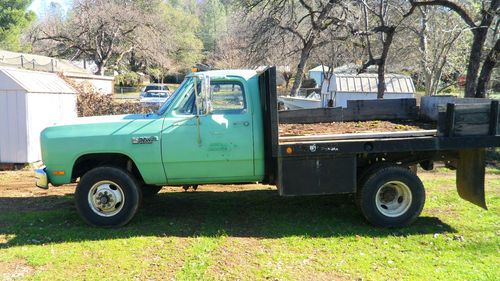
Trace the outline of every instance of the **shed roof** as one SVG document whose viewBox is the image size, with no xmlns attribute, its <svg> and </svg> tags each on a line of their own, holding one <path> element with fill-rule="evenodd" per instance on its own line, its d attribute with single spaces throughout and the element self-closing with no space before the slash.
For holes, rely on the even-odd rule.
<svg viewBox="0 0 500 281">
<path fill-rule="evenodd" d="M 365 93 L 377 92 L 377 87 L 378 81 L 377 74 L 334 74 L 331 80 L 335 79 L 335 90 L 338 92 Z M 413 94 L 415 91 L 414 85 L 412 80 L 409 76 L 394 74 L 385 74 L 386 89 L 385 93 L 409 93 Z"/>
<path fill-rule="evenodd" d="M 309 72 L 323 72 L 323 67 L 325 71 L 329 71 L 329 67 L 327 66 L 319 65 L 309 70 Z"/>
<path fill-rule="evenodd" d="M 28 69 L 32 69 L 37 70 L 53 72 L 71 72 L 83 74 L 91 74 L 87 70 L 75 65 L 71 62 L 67 60 L 45 56 L 25 53 L 12 52 L 0 49 L 0 65 L 4 66 Z M 22 67 L 21 61 L 21 57 L 23 59 L 24 65 Z"/>
<path fill-rule="evenodd" d="M 25 91 L 29 93 L 55 93 L 74 94 L 77 92 L 57 75 L 53 73 L 34 71 L 5 67 L 0 67 L 0 91 Z"/>
</svg>

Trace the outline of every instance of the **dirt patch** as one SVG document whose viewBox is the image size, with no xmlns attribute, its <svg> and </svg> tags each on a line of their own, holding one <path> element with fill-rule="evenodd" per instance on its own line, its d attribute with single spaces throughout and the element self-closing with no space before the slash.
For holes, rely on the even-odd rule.
<svg viewBox="0 0 500 281">
<path fill-rule="evenodd" d="M 48 190 L 41 189 L 35 186 L 35 179 L 32 171 L 22 170 L 24 171 L 0 171 L 0 211 L 23 211 L 46 210 L 58 209 L 72 206 L 73 202 L 72 198 L 77 184 L 72 184 L 56 187 L 50 186 Z M 271 190 L 277 188 L 272 186 L 253 184 L 247 184 L 243 185 L 200 185 L 196 191 L 225 192 L 229 192 L 249 190 Z M 161 192 L 179 192 L 184 190 L 179 186 L 165 186 Z M 195 192 L 191 186 L 186 192 Z"/>
<path fill-rule="evenodd" d="M 410 131 L 421 130 L 428 130 L 435 129 L 436 125 L 433 123 L 428 123 L 409 121 L 362 121 L 358 122 L 338 122 L 324 123 L 302 124 L 279 124 L 279 132 L 280 136 L 296 136 L 305 135 L 328 134 L 346 134 L 355 133 L 378 132 Z"/>
<path fill-rule="evenodd" d="M 26 261 L 20 259 L 15 261 L 9 262 L 0 262 L 0 280 L 6 281 L 22 279 L 26 277 L 34 272 L 34 269 L 26 263 Z"/>
<path fill-rule="evenodd" d="M 275 186 L 256 184 L 230 184 L 224 185 L 199 185 L 195 191 L 190 185 L 186 192 L 204 191 L 217 192 L 230 192 L 250 190 L 276 190 Z M 161 192 L 177 192 L 185 190 L 181 186 L 165 186 Z"/>
<path fill-rule="evenodd" d="M 43 210 L 56 209 L 60 208 L 64 205 L 70 205 L 71 203 L 67 200 L 60 200 L 65 196 L 73 194 L 75 186 L 74 184 L 57 187 L 52 187 L 47 190 L 41 189 L 35 186 L 35 179 L 32 171 L 4 171 L 0 173 L 0 211 L 22 211 Z M 39 199 L 43 197 L 43 201 Z"/>
</svg>

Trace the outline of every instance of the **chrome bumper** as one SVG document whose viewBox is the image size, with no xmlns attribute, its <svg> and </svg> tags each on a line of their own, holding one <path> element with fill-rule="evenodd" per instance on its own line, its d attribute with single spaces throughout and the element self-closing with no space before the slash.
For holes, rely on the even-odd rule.
<svg viewBox="0 0 500 281">
<path fill-rule="evenodd" d="M 43 189 L 48 189 L 48 178 L 46 173 L 46 169 L 45 167 L 41 167 L 43 168 L 35 169 L 35 172 L 36 186 Z"/>
</svg>

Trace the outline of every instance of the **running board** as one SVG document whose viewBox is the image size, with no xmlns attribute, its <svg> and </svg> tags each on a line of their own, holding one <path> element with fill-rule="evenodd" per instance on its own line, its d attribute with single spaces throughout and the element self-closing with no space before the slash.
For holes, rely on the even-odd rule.
<svg viewBox="0 0 500 281">
<path fill-rule="evenodd" d="M 413 137 L 436 136 L 438 130 L 419 130 L 417 131 L 409 131 L 391 132 L 369 133 L 363 133 L 341 134 L 321 135 L 299 136 L 291 136 L 279 137 L 279 143 L 293 142 L 314 141 L 344 140 L 355 139 L 367 139 L 390 138 Z"/>
</svg>

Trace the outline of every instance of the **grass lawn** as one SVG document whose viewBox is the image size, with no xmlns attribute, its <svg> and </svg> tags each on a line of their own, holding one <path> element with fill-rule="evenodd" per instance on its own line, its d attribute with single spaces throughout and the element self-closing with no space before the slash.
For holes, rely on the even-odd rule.
<svg viewBox="0 0 500 281">
<path fill-rule="evenodd" d="M 72 194 L 74 186 L 55 188 L 48 191 L 38 190 L 31 184 L 32 178 L 28 172 L 0 172 L 0 279 L 45 280 L 209 280 L 232 279 L 253 280 L 258 279 L 287 280 L 500 280 L 500 175 L 494 172 L 487 175 L 487 199 L 490 210 L 485 211 L 459 198 L 454 188 L 454 173 L 440 171 L 420 173 L 427 188 L 427 201 L 422 216 L 410 227 L 399 229 L 379 229 L 367 224 L 348 196 L 332 196 L 297 198 L 280 198 L 274 187 L 254 185 L 238 186 L 202 186 L 195 192 L 180 192 L 180 188 L 166 188 L 157 197 L 145 201 L 137 216 L 128 226 L 118 229 L 100 229 L 85 225 L 79 218 L 73 206 Z"/>
</svg>

